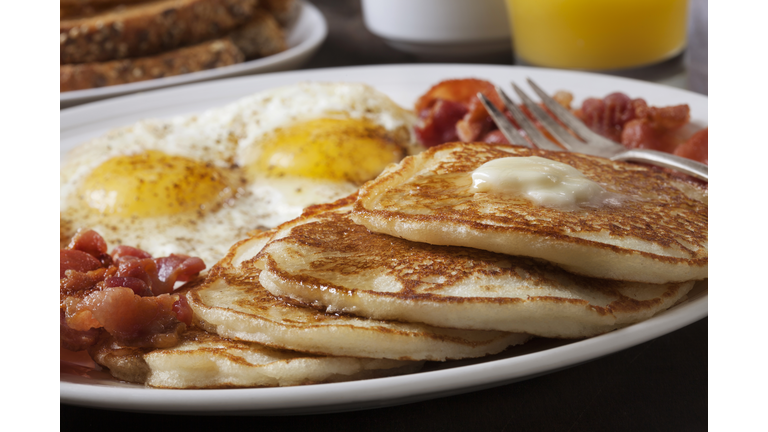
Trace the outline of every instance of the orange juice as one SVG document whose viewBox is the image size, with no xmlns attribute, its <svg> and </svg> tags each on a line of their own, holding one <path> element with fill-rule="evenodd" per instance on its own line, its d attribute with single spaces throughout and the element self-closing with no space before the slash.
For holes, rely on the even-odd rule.
<svg viewBox="0 0 768 432">
<path fill-rule="evenodd" d="M 682 51 L 686 42 L 687 0 L 506 0 L 509 14 L 515 53 L 524 62 L 538 66 L 598 70 L 620 69 L 648 65 L 674 56 Z"/>
</svg>

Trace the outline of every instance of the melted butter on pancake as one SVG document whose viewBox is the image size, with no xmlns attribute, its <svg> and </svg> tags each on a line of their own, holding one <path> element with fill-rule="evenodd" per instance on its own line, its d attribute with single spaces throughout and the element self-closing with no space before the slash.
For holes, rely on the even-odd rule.
<svg viewBox="0 0 768 432">
<path fill-rule="evenodd" d="M 589 179 L 581 172 L 569 165 L 539 156 L 497 158 L 485 163 L 471 173 L 473 190 L 479 193 L 496 193 L 504 195 L 522 195 L 536 204 L 570 210 L 575 210 L 580 205 L 586 204 L 599 206 L 617 202 L 616 198 L 597 183 Z"/>
<path fill-rule="evenodd" d="M 594 277 L 655 283 L 676 282 L 707 278 L 708 248 L 708 224 L 707 187 L 646 166 L 574 153 L 540 151 L 520 147 L 479 143 L 452 143 L 430 149 L 387 169 L 377 178 L 361 187 L 351 218 L 372 231 L 419 242 L 441 245 L 464 246 L 507 254 L 534 257 L 550 261 L 571 272 Z M 575 211 L 538 205 L 521 196 L 474 192 L 471 187 L 471 172 L 488 161 L 511 156 L 541 156 L 573 167 L 609 192 L 627 197 L 620 205 L 581 206 Z"/>
</svg>

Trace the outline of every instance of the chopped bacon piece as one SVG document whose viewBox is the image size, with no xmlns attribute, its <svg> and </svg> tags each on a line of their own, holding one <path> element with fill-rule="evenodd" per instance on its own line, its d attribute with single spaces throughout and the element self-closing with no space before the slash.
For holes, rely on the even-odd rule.
<svg viewBox="0 0 768 432">
<path fill-rule="evenodd" d="M 153 294 L 150 287 L 145 281 L 140 278 L 125 276 L 114 276 L 116 277 L 111 277 L 104 280 L 104 284 L 106 288 L 121 287 L 130 288 L 136 295 L 143 296 L 152 296 Z"/>
<path fill-rule="evenodd" d="M 483 137 L 482 141 L 487 143 L 494 144 L 510 144 L 506 138 L 501 131 L 497 129 L 488 133 Z"/>
<path fill-rule="evenodd" d="M 604 136 L 617 142 L 620 142 L 622 130 L 626 123 L 636 118 L 633 102 L 627 95 L 618 92 L 610 94 L 603 99 L 591 98 L 585 100 L 577 114 L 586 125 L 594 131 Z"/>
<path fill-rule="evenodd" d="M 671 153 L 681 144 L 682 139 L 677 131 L 684 125 L 688 123 L 688 109 L 686 105 L 680 110 L 680 106 L 657 108 L 652 107 L 646 111 L 647 116 L 635 119 L 625 124 L 620 141 L 626 148 L 640 148 L 656 150 Z"/>
<path fill-rule="evenodd" d="M 114 248 L 112 252 L 112 257 L 117 263 L 122 258 L 126 257 L 143 259 L 152 258 L 150 254 L 140 249 L 134 247 L 123 245 L 119 245 Z"/>
<path fill-rule="evenodd" d="M 179 296 L 179 299 L 173 304 L 172 308 L 175 313 L 177 318 L 188 326 L 192 325 L 193 312 L 185 296 Z"/>
<path fill-rule="evenodd" d="M 484 80 L 468 78 L 469 79 L 455 79 L 442 81 L 431 88 L 423 95 L 418 99 L 415 105 L 416 112 L 421 113 L 423 110 L 428 109 L 438 100 L 445 100 L 463 103 L 465 105 L 472 101 L 477 99 L 476 94 L 481 91 L 492 100 L 497 106 L 502 106 L 501 101 L 495 90 L 493 84 Z"/>
<path fill-rule="evenodd" d="M 706 140 L 699 139 L 698 144 L 683 144 L 689 131 L 684 128 L 690 122 L 690 110 L 687 104 L 663 107 L 651 107 L 642 99 L 633 99 L 618 91 L 603 98 L 591 98 L 584 101 L 580 109 L 572 110 L 588 127 L 600 134 L 629 148 L 645 148 L 683 155 L 698 160 L 706 159 Z M 435 85 L 417 100 L 415 107 L 422 122 L 415 130 L 418 139 L 426 148 L 457 140 L 468 142 L 481 141 L 492 143 L 508 143 L 497 128 L 476 95 L 481 91 L 498 107 L 504 107 L 491 82 L 477 79 L 456 79 L 443 81 Z M 523 106 L 522 110 L 544 136 L 557 144 L 557 140 Z M 574 97 L 570 93 L 561 91 L 553 95 L 558 103 L 569 109 Z M 503 110 L 506 116 L 511 120 L 509 113 Z"/>
<path fill-rule="evenodd" d="M 560 90 L 555 92 L 552 97 L 558 104 L 569 110 L 571 109 L 571 104 L 573 100 L 573 94 L 564 90 Z"/>
<path fill-rule="evenodd" d="M 118 265 L 118 270 L 115 276 L 122 278 L 140 279 L 143 283 L 146 291 L 137 293 L 137 294 L 150 296 L 171 291 L 165 291 L 165 283 L 158 278 L 158 267 L 155 261 L 151 258 L 141 259 L 136 258 L 131 260 L 119 260 Z M 163 292 L 156 292 L 155 289 L 159 290 Z M 110 282 L 115 284 L 115 281 Z"/>
<path fill-rule="evenodd" d="M 179 295 L 170 295 L 176 282 L 190 281 L 206 267 L 200 258 L 177 255 L 153 259 L 151 255 L 139 249 L 127 246 L 119 246 L 114 249 L 111 256 L 106 253 L 106 244 L 98 234 L 92 231 L 83 231 L 70 243 L 70 247 L 61 250 L 60 306 L 62 315 L 61 334 L 61 346 L 71 350 L 81 350 L 96 342 L 100 334 L 106 331 L 124 345 L 142 347 L 168 347 L 177 344 L 179 334 L 192 322 L 192 311 L 184 297 Z"/>
<path fill-rule="evenodd" d="M 110 266 L 112 259 L 107 253 L 107 246 L 106 242 L 99 234 L 92 230 L 84 230 L 80 229 L 71 240 L 67 248 L 69 249 L 81 251 L 89 254 L 100 261 L 103 266 Z"/>
<path fill-rule="evenodd" d="M 415 127 L 415 132 L 420 142 L 428 147 L 441 144 L 446 142 L 457 141 L 458 137 L 455 124 L 467 114 L 468 110 L 462 103 L 443 100 L 438 100 L 423 116 L 422 127 Z"/>
<path fill-rule="evenodd" d="M 99 234 L 92 230 L 78 230 L 68 245 L 68 249 L 72 249 L 82 251 L 88 253 L 93 256 L 96 257 L 107 253 L 107 246 L 106 242 Z"/>
<path fill-rule="evenodd" d="M 644 99 L 631 99 L 623 93 L 613 93 L 602 99 L 591 98 L 584 101 L 580 110 L 575 111 L 585 124 L 596 132 L 629 148 L 643 148 L 669 152 L 673 152 L 679 141 L 675 131 L 688 123 L 690 118 L 690 110 L 688 105 L 682 105 L 663 107 L 650 107 Z"/>
<path fill-rule="evenodd" d="M 60 279 L 60 292 L 62 296 L 66 296 L 73 295 L 77 292 L 94 288 L 98 284 L 116 272 L 116 268 L 111 267 L 109 268 L 100 268 L 86 272 L 81 272 L 73 270 L 68 270 L 64 277 Z"/>
<path fill-rule="evenodd" d="M 664 133 L 652 127 L 651 123 L 644 119 L 635 119 L 626 124 L 622 132 L 620 142 L 626 147 L 630 149 L 637 148 L 657 150 L 671 153 L 677 144 L 664 139 Z"/>
<path fill-rule="evenodd" d="M 159 258 L 155 260 L 158 267 L 158 275 L 160 280 L 165 281 L 182 282 L 189 281 L 191 277 L 197 274 L 205 268 L 205 265 L 201 258 L 172 254 L 167 257 Z"/>
<path fill-rule="evenodd" d="M 178 319 L 173 307 L 180 296 L 166 294 L 154 297 L 138 297 L 130 288 L 107 288 L 101 291 L 95 291 L 76 304 L 68 304 L 66 313 L 69 317 L 71 308 L 76 308 L 76 313 L 67 322 L 74 330 L 88 330 L 96 322 L 117 340 L 130 346 L 147 347 L 167 347 L 175 345 L 178 341 L 177 336 L 185 328 L 185 324 Z"/>
<path fill-rule="evenodd" d="M 66 322 L 64 310 L 60 310 L 60 346 L 71 351 L 81 351 L 96 343 L 101 333 L 99 329 L 94 328 L 84 331 L 75 330 L 68 326 Z"/>
<path fill-rule="evenodd" d="M 480 100 L 476 96 L 468 102 L 469 112 L 460 120 L 456 124 L 456 131 L 459 139 L 465 142 L 469 142 L 476 141 L 492 129 L 496 128 L 495 124 Z M 496 107 L 503 107 L 502 103 L 498 103 Z M 493 95 L 496 94 L 494 89 Z"/>
<path fill-rule="evenodd" d="M 684 157 L 701 162 L 708 165 L 708 128 L 699 131 L 694 134 L 685 142 L 676 148 L 674 154 L 679 156 Z"/>
<path fill-rule="evenodd" d="M 416 135 L 424 145 L 429 147 L 458 139 L 465 141 L 475 141 L 480 139 L 495 127 L 484 107 L 477 97 L 478 92 L 485 94 L 495 105 L 501 109 L 503 105 L 493 85 L 487 81 L 476 79 L 458 79 L 443 81 L 434 86 L 417 100 L 415 108 L 423 123 L 422 127 L 416 127 Z"/>
<path fill-rule="evenodd" d="M 688 105 L 679 105 L 663 107 L 649 107 L 643 99 L 636 99 L 632 101 L 635 112 L 635 117 L 639 119 L 643 119 L 648 121 L 654 129 L 661 130 L 672 130 L 682 127 L 690 121 L 690 109 Z"/>
<path fill-rule="evenodd" d="M 102 267 L 102 263 L 98 259 L 87 253 L 79 250 L 67 249 L 60 249 L 60 278 L 64 277 L 67 270 L 74 270 L 80 272 L 86 272 L 97 269 Z"/>
</svg>

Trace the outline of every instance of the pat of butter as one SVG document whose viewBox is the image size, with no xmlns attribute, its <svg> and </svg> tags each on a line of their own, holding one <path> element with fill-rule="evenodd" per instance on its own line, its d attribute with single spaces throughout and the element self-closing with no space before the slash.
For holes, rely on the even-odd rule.
<svg viewBox="0 0 768 432">
<path fill-rule="evenodd" d="M 472 172 L 473 184 L 471 188 L 476 192 L 488 192 L 522 196 L 539 205 L 566 208 L 574 208 L 580 204 L 600 204 L 608 193 L 597 183 L 588 179 L 579 171 L 569 165 L 552 160 L 536 156 L 529 157 L 511 157 L 495 159 L 484 164 Z"/>
</svg>

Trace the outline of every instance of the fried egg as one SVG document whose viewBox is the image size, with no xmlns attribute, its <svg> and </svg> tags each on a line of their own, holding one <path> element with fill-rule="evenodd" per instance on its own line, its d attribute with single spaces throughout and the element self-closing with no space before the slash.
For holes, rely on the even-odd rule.
<svg viewBox="0 0 768 432">
<path fill-rule="evenodd" d="M 412 132 L 416 117 L 381 93 L 364 84 L 330 83 L 303 83 L 257 93 L 226 106 L 195 115 L 181 116 L 166 120 L 146 120 L 110 132 L 75 148 L 66 155 L 61 166 L 60 239 L 62 244 L 80 228 L 96 229 L 112 247 L 121 244 L 138 247 L 156 256 L 178 253 L 201 257 L 209 267 L 224 256 L 231 245 L 256 229 L 270 228 L 298 216 L 305 206 L 335 200 L 356 190 L 362 183 L 375 177 L 388 165 L 420 150 Z"/>
</svg>

